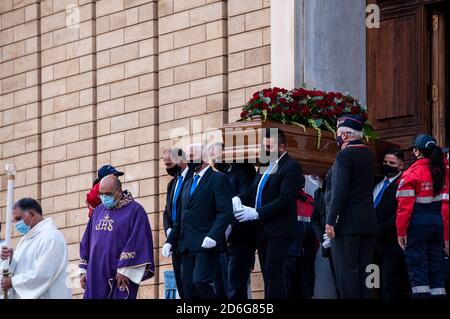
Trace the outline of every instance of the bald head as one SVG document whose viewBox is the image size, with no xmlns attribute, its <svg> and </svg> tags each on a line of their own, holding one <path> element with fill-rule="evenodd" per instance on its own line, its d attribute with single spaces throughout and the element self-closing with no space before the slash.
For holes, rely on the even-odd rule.
<svg viewBox="0 0 450 319">
<path fill-rule="evenodd" d="M 108 175 L 101 180 L 99 190 L 100 194 L 111 195 L 117 192 L 122 190 L 122 184 L 118 177 L 114 175 Z"/>
</svg>

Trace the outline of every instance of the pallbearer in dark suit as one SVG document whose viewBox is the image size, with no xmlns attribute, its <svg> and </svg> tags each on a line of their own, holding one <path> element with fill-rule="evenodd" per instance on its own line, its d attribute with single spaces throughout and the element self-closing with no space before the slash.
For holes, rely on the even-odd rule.
<svg viewBox="0 0 450 319">
<path fill-rule="evenodd" d="M 331 197 L 330 208 L 327 212 L 327 218 L 326 233 L 331 240 L 331 252 L 336 274 L 336 283 L 340 298 L 345 299 L 355 299 L 370 298 L 373 294 L 373 290 L 366 286 L 366 267 L 373 262 L 374 251 L 376 243 L 378 230 L 377 220 L 373 205 L 373 200 L 372 196 L 375 164 L 373 154 L 362 142 L 364 121 L 360 116 L 349 116 L 338 119 L 337 143 L 340 148 L 331 172 Z"/>
<path fill-rule="evenodd" d="M 176 219 L 181 214 L 181 192 L 185 184 L 192 176 L 193 172 L 188 169 L 184 152 L 178 148 L 167 150 L 164 153 L 164 164 L 169 175 L 173 177 L 169 182 L 167 186 L 167 191 L 166 204 L 163 216 L 164 230 L 167 237 L 173 229 Z M 183 286 L 181 282 L 181 259 L 177 250 L 174 246 L 172 257 L 172 261 L 177 288 L 180 298 L 184 299 Z"/>
<path fill-rule="evenodd" d="M 239 223 L 235 217 L 229 230 L 230 232 L 227 242 L 227 248 L 228 266 L 223 268 L 228 269 L 227 280 L 227 298 L 232 299 L 248 299 L 248 286 L 250 279 L 250 274 L 255 261 L 256 241 L 258 222 Z M 227 163 L 223 156 L 224 143 L 215 143 L 209 147 L 210 155 L 215 168 L 226 175 L 230 186 L 233 197 L 248 190 L 254 180 L 256 173 L 254 165 L 247 163 Z"/>
<path fill-rule="evenodd" d="M 408 276 L 403 252 L 398 244 L 396 226 L 396 213 L 398 204 L 396 197 L 397 190 L 403 164 L 404 155 L 402 151 L 397 149 L 389 149 L 385 153 L 383 164 L 384 177 L 376 183 L 373 192 L 374 206 L 378 220 L 379 230 L 379 234 L 375 251 L 375 262 L 380 268 L 381 273 L 380 292 L 381 299 L 397 299 L 407 296 L 409 291 L 408 282 Z"/>
<path fill-rule="evenodd" d="M 181 214 L 176 220 L 174 228 L 170 233 L 166 243 L 163 247 L 163 255 L 168 256 L 176 244 L 181 257 L 182 269 L 181 274 L 185 299 L 211 299 L 216 297 L 213 285 L 219 253 L 225 250 L 225 230 L 232 220 L 232 196 L 227 180 L 224 174 L 213 170 L 208 163 L 208 155 L 204 146 L 200 144 L 189 145 L 188 166 L 194 173 L 183 189 L 181 203 Z"/>
<path fill-rule="evenodd" d="M 298 236 L 296 202 L 301 186 L 302 169 L 298 162 L 294 160 L 287 154 L 286 139 L 283 131 L 279 129 L 267 129 L 263 141 L 266 152 L 270 154 L 269 167 L 260 167 L 254 182 L 248 190 L 233 199 L 233 208 L 235 212 L 235 217 L 241 222 L 259 220 L 260 226 L 257 248 L 265 286 L 265 299 L 286 299 L 286 291 L 283 273 L 284 264 L 292 239 Z"/>
</svg>

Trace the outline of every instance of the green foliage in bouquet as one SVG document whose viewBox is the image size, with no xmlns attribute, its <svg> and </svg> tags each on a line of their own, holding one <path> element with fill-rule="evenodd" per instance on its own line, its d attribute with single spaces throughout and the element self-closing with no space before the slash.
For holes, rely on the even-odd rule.
<svg viewBox="0 0 450 319">
<path fill-rule="evenodd" d="M 275 87 L 264 89 L 254 93 L 253 96 L 243 108 L 240 121 L 246 121 L 259 116 L 265 121 L 269 119 L 285 124 L 289 124 L 301 127 L 305 130 L 308 127 L 316 129 L 320 135 L 321 130 L 329 131 L 336 134 L 337 119 L 344 115 L 359 115 L 367 120 L 367 110 L 361 106 L 358 100 L 346 94 L 338 92 L 326 92 L 318 90 L 309 90 L 303 87 L 290 90 Z M 363 132 L 366 139 L 370 140 L 379 139 L 369 121 L 366 122 Z"/>
</svg>

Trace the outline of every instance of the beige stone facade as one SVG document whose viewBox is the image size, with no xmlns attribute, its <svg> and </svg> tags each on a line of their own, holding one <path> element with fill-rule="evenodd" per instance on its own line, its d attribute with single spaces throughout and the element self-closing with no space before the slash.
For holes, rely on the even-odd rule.
<svg viewBox="0 0 450 319">
<path fill-rule="evenodd" d="M 125 186 L 146 209 L 153 231 L 157 269 L 156 276 L 142 285 L 139 298 L 164 298 L 163 271 L 171 268 L 170 260 L 162 257 L 159 250 L 165 238 L 162 226 L 162 212 L 165 202 L 166 185 L 169 179 L 162 165 L 162 151 L 174 143 L 173 129 L 178 128 L 193 134 L 220 127 L 225 123 L 237 120 L 242 106 L 256 90 L 270 85 L 270 0 L 41 0 L 0 0 L 0 170 L 1 184 L 0 189 L 1 223 L 5 223 L 6 188 L 5 163 L 14 163 L 17 167 L 15 199 L 28 196 L 40 199 L 46 216 L 51 217 L 63 233 L 67 241 L 71 263 L 77 265 L 79 243 L 89 216 L 84 201 L 99 166 L 108 162 L 124 171 Z M 263 297 L 258 262 L 251 279 L 255 298 Z M 81 289 L 74 289 L 75 296 L 80 297 Z M 4 239 L 4 226 L 0 237 Z M 19 238 L 14 234 L 14 244 Z"/>
</svg>

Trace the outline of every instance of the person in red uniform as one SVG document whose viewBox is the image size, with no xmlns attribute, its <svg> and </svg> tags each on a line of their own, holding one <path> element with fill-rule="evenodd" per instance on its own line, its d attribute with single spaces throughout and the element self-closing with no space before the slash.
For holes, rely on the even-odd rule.
<svg viewBox="0 0 450 319">
<path fill-rule="evenodd" d="M 411 147 L 417 160 L 405 171 L 400 181 L 397 193 L 398 206 L 397 211 L 396 225 L 399 245 L 404 250 L 406 263 L 412 291 L 413 298 L 427 298 L 432 297 L 441 298 L 445 297 L 444 249 L 448 255 L 449 226 L 448 195 L 448 188 L 446 184 L 448 177 L 445 167 L 442 149 L 437 144 L 436 139 L 427 134 L 422 134 L 416 137 L 414 145 Z"/>
<path fill-rule="evenodd" d="M 119 171 L 114 167 L 110 165 L 103 165 L 98 171 L 97 176 L 98 178 L 94 181 L 93 186 L 89 192 L 87 193 L 85 202 L 88 207 L 89 211 L 89 218 L 91 217 L 94 210 L 97 206 L 101 204 L 101 201 L 99 197 L 99 188 L 101 179 L 109 175 L 113 174 L 118 177 L 124 175 L 124 173 Z"/>
<path fill-rule="evenodd" d="M 305 178 L 302 174 L 301 179 L 301 189 L 298 195 L 297 204 L 297 225 L 299 232 L 299 237 L 293 240 L 290 246 L 288 256 L 286 260 L 284 269 L 285 273 L 285 279 L 286 293 L 289 299 L 293 300 L 300 299 L 311 299 L 314 292 L 315 271 L 314 273 L 315 257 L 318 245 L 311 222 L 311 217 L 313 213 L 313 209 L 314 201 L 313 197 L 306 193 L 304 189 L 305 185 Z"/>
</svg>

